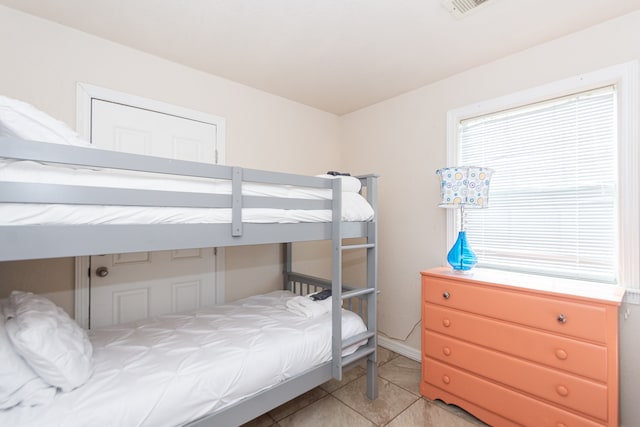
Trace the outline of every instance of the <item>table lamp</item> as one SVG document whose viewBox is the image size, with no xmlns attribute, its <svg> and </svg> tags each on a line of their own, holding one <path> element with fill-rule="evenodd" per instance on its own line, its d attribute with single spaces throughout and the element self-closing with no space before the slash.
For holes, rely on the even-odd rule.
<svg viewBox="0 0 640 427">
<path fill-rule="evenodd" d="M 470 271 L 477 263 L 476 255 L 469 245 L 464 228 L 464 209 L 480 209 L 488 207 L 488 195 L 490 180 L 494 170 L 484 167 L 464 167 L 459 166 L 439 169 L 435 172 L 441 179 L 441 201 L 438 207 L 460 209 L 460 229 L 457 239 L 448 254 L 447 259 L 454 271 L 463 272 Z"/>
</svg>

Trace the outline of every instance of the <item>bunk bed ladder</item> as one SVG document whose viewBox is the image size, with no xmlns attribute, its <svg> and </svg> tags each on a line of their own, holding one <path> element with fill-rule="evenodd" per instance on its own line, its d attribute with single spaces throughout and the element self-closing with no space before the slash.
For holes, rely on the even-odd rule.
<svg viewBox="0 0 640 427">
<path fill-rule="evenodd" d="M 352 301 L 357 298 L 361 305 L 364 299 L 366 306 L 366 315 L 359 306 L 361 316 L 365 314 L 367 330 L 347 340 L 342 341 L 342 329 L 341 316 L 332 316 L 332 351 L 331 374 L 334 379 L 341 380 L 343 367 L 366 358 L 367 362 L 367 397 L 373 400 L 377 397 L 377 313 L 377 217 L 366 223 L 366 243 L 343 245 L 343 232 L 341 218 L 341 202 L 339 198 L 333 200 L 332 237 L 332 277 L 330 281 L 311 277 L 303 274 L 292 272 L 292 243 L 284 244 L 284 289 L 295 291 L 296 283 L 312 283 L 316 286 L 332 289 L 332 313 L 339 312 L 343 306 L 343 301 L 349 300 L 349 309 Z M 352 289 L 342 285 L 342 256 L 344 251 L 366 249 L 366 287 Z M 366 185 L 366 198 L 377 213 L 377 175 L 367 175 L 358 178 Z M 367 343 L 348 356 L 342 358 L 342 352 L 345 348 L 363 341 Z M 336 194 L 341 193 L 341 182 L 337 178 L 333 183 L 332 191 Z M 300 291 L 308 291 L 311 289 L 300 289 Z"/>
<path fill-rule="evenodd" d="M 342 209 L 340 198 L 333 199 L 332 261 L 332 309 L 334 313 L 341 311 L 343 300 L 359 296 L 366 297 L 367 316 L 366 317 L 367 331 L 346 341 L 342 341 L 342 325 L 341 316 L 332 316 L 332 374 L 335 379 L 342 380 L 342 367 L 366 357 L 367 363 L 367 395 L 369 399 L 377 399 L 377 326 L 376 322 L 377 288 L 377 247 L 376 243 L 377 235 L 377 217 L 367 224 L 367 241 L 363 244 L 344 245 L 341 219 Z M 344 250 L 356 250 L 361 249 L 366 249 L 367 280 L 366 287 L 348 291 L 343 293 L 342 268 L 342 258 Z M 376 209 L 377 201 L 376 176 L 368 176 L 359 178 L 365 181 L 367 192 L 366 196 L 370 204 Z M 342 358 L 342 352 L 346 347 L 364 340 L 368 342 L 351 355 Z M 341 194 L 341 180 L 335 179 L 333 185 L 333 194 Z"/>
</svg>

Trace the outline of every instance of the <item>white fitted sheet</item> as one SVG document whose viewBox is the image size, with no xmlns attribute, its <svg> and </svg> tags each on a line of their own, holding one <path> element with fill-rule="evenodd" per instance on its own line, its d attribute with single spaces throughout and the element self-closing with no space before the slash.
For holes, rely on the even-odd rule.
<svg viewBox="0 0 640 427">
<path fill-rule="evenodd" d="M 231 209 L 109 206 L 86 205 L 0 203 L 0 225 L 108 224 L 215 223 L 231 223 Z M 0 159 L 0 181 L 11 182 L 39 183 L 170 191 L 196 192 L 214 194 L 231 194 L 231 185 L 229 181 L 104 169 L 95 170 L 88 168 L 45 164 L 37 162 Z M 242 210 L 243 222 L 265 223 L 330 222 L 332 218 L 331 210 L 313 210 L 246 208 Z M 332 190 L 280 185 L 282 186 L 253 183 L 243 183 L 242 190 L 244 196 L 257 196 L 327 200 L 332 198 Z M 367 221 L 373 219 L 374 213 L 368 202 L 358 192 L 342 191 L 342 221 Z"/>
<path fill-rule="evenodd" d="M 277 291 L 268 294 L 250 297 L 233 303 L 201 309 L 189 314 L 165 315 L 125 325 L 95 330 L 90 333 L 93 349 L 94 374 L 85 385 L 71 392 L 57 393 L 53 402 L 46 407 L 18 408 L 0 412 L 0 425 L 19 427 L 52 426 L 69 427 L 92 426 L 176 426 L 222 408 L 331 359 L 331 312 L 311 319 L 288 312 L 284 304 L 295 295 L 286 291 Z M 357 314 L 343 310 L 343 337 L 347 338 L 365 331 L 366 327 Z M 354 347 L 345 350 L 345 354 L 355 351 Z"/>
</svg>

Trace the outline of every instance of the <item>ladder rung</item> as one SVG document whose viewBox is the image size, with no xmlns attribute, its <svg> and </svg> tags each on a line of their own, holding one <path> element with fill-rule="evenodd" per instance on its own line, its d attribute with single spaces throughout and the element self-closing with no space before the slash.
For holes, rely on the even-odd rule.
<svg viewBox="0 0 640 427">
<path fill-rule="evenodd" d="M 367 340 L 375 335 L 375 332 L 366 331 L 349 338 L 343 341 L 342 346 L 343 350 L 348 347 L 352 345 L 360 342 L 364 340 Z"/>
<path fill-rule="evenodd" d="M 359 244 L 355 245 L 347 245 L 341 246 L 341 249 L 344 250 L 348 250 L 366 248 L 371 248 L 375 247 L 375 244 Z"/>
<path fill-rule="evenodd" d="M 377 290 L 374 288 L 362 288 L 350 291 L 349 291 L 342 293 L 342 300 L 355 297 L 360 295 L 371 294 L 375 292 Z"/>
<path fill-rule="evenodd" d="M 346 366 L 356 361 L 360 360 L 369 355 L 375 352 L 376 348 L 362 347 L 352 354 L 348 356 L 342 358 L 341 365 Z"/>
</svg>

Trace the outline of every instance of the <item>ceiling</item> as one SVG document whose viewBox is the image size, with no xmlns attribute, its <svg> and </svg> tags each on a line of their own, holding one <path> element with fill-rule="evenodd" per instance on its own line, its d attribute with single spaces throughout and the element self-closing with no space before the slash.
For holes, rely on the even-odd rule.
<svg viewBox="0 0 640 427">
<path fill-rule="evenodd" d="M 640 8 L 640 0 L 489 0 L 460 18 L 453 17 L 442 5 L 440 0 L 0 0 L 1 4 L 234 81 L 329 112 L 341 115 L 420 87 L 448 76 Z"/>
</svg>

